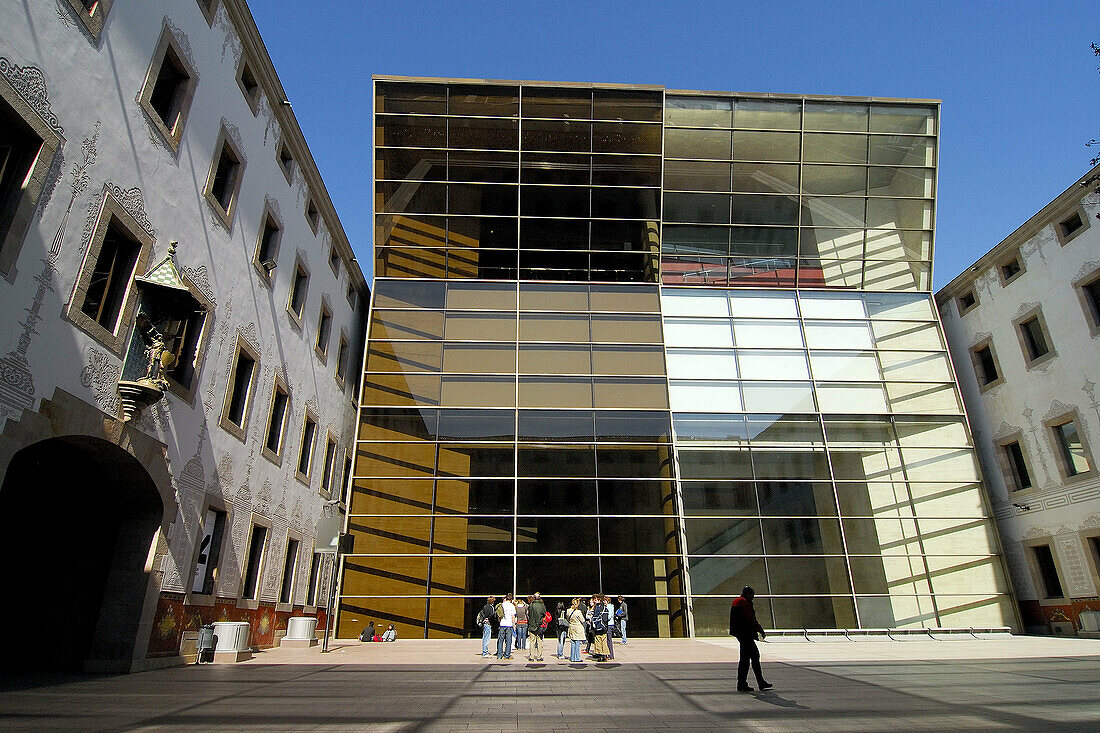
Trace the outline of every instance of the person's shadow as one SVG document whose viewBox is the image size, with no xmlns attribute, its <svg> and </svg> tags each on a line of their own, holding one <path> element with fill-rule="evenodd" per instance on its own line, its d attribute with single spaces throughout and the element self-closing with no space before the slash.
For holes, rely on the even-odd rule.
<svg viewBox="0 0 1100 733">
<path fill-rule="evenodd" d="M 808 707 L 797 703 L 795 701 L 784 698 L 771 690 L 765 691 L 755 691 L 751 693 L 752 697 L 769 704 L 779 707 L 795 709 L 809 709 Z"/>
</svg>

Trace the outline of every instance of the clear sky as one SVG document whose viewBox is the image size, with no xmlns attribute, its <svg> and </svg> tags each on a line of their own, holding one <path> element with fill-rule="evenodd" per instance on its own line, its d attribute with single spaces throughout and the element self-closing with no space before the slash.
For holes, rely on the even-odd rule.
<svg viewBox="0 0 1100 733">
<path fill-rule="evenodd" d="M 703 2 L 528 0 L 485 2 L 479 0 L 360 2 L 342 0 L 251 0 L 251 10 L 350 239 L 369 282 L 371 235 L 371 74 L 563 81 L 661 84 L 668 88 L 942 99 L 942 115 L 934 287 L 945 284 L 1084 174 L 1097 151 L 1083 145 L 1100 134 L 1100 75 L 1089 43 L 1100 42 L 1100 8 L 1094 0 L 1015 2 L 957 1 Z"/>
</svg>

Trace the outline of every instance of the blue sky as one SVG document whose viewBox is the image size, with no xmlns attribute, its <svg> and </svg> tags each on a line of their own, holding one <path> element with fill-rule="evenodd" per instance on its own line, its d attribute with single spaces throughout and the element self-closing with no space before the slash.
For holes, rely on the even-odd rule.
<svg viewBox="0 0 1100 733">
<path fill-rule="evenodd" d="M 522 1 L 505 2 L 392 0 L 386 3 L 337 0 L 254 0 L 251 9 L 346 230 L 369 280 L 371 224 L 370 75 L 375 74 L 538 80 L 661 84 L 669 88 L 943 99 L 934 286 L 941 287 L 1086 172 L 1093 153 L 1083 143 L 1100 135 L 1100 75 L 1089 43 L 1100 42 L 1100 12 L 1094 2 L 850 2 L 624 2 Z"/>
</svg>

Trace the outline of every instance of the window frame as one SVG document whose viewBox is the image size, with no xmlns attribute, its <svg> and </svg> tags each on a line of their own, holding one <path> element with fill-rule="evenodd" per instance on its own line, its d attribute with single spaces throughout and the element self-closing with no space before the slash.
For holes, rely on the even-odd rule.
<svg viewBox="0 0 1100 733">
<path fill-rule="evenodd" d="M 230 369 L 219 424 L 223 429 L 244 442 L 247 438 L 247 433 L 253 405 L 255 401 L 255 394 L 260 372 L 260 357 L 256 350 L 238 333 Z M 246 353 L 253 361 L 253 366 L 249 381 L 248 391 L 246 395 L 241 425 L 237 425 L 230 419 L 229 414 L 239 357 L 242 352 Z"/>
<path fill-rule="evenodd" d="M 195 394 L 198 390 L 199 377 L 204 363 L 211 336 L 215 307 L 213 303 L 184 276 L 184 280 L 193 296 L 202 306 L 204 310 L 202 329 L 195 347 L 195 355 L 193 361 L 193 374 L 190 386 L 185 386 L 172 376 L 171 370 L 166 370 L 165 375 L 169 383 L 170 390 L 180 398 L 193 406 Z"/>
<path fill-rule="evenodd" d="M 1077 202 L 1069 209 L 1064 211 L 1057 217 L 1053 226 L 1058 240 L 1061 246 L 1065 246 L 1090 228 L 1091 224 L 1090 218 L 1084 208 L 1081 202 Z M 1075 215 L 1080 219 L 1081 225 L 1071 232 L 1067 234 L 1064 229 L 1064 224 Z"/>
<path fill-rule="evenodd" d="M 314 350 L 322 364 L 326 364 L 330 350 L 334 320 L 333 311 L 328 302 L 327 296 L 322 296 L 317 325 L 317 330 Z M 324 332 L 327 327 L 327 333 Z"/>
<path fill-rule="evenodd" d="M 956 304 L 960 317 L 964 316 L 975 309 L 980 303 L 978 292 L 975 288 L 970 288 L 955 297 Z M 974 301 L 969 305 L 965 305 L 963 300 L 966 296 L 970 296 Z"/>
<path fill-rule="evenodd" d="M 71 8 L 95 43 L 98 44 L 106 18 L 110 11 L 114 0 L 96 0 L 92 8 L 88 8 L 79 0 L 66 0 L 67 5 Z"/>
<path fill-rule="evenodd" d="M 296 479 L 307 486 L 311 486 L 311 479 L 312 471 L 315 467 L 316 444 L 317 434 L 320 429 L 319 419 L 312 409 L 307 407 L 299 437 L 299 452 L 294 470 Z M 309 453 L 305 472 L 301 471 L 302 459 L 306 446 L 306 438 L 307 428 L 310 423 L 313 423 L 314 430 L 309 442 Z"/>
<path fill-rule="evenodd" d="M 284 135 L 279 144 L 276 151 L 276 159 L 279 167 L 287 181 L 288 184 L 293 184 L 294 174 L 297 167 L 297 160 L 291 151 Z"/>
<path fill-rule="evenodd" d="M 269 286 L 273 284 L 275 277 L 274 272 L 278 264 L 278 257 L 285 228 L 272 201 L 268 197 L 265 201 L 258 231 L 252 260 L 253 266 L 263 282 Z M 261 251 L 267 231 L 269 222 L 273 223 L 276 230 L 272 250 L 267 257 L 275 262 L 275 266 L 269 270 L 262 264 L 265 260 L 261 258 Z"/>
<path fill-rule="evenodd" d="M 303 327 L 303 319 L 308 303 L 308 295 L 311 276 L 309 268 L 299 254 L 296 258 L 294 274 L 291 279 L 286 307 L 287 312 L 292 322 L 300 331 Z M 295 311 L 293 307 L 299 274 L 304 275 L 303 288 L 300 311 Z"/>
<path fill-rule="evenodd" d="M 304 210 L 305 217 L 314 235 L 319 233 L 321 218 L 320 208 L 318 207 L 312 194 L 306 195 L 306 202 Z"/>
<path fill-rule="evenodd" d="M 1083 309 L 1091 337 L 1096 338 L 1100 333 L 1100 297 L 1094 302 L 1086 292 L 1086 288 L 1095 285 L 1100 286 L 1100 266 L 1091 272 L 1076 280 L 1073 285 Z"/>
<path fill-rule="evenodd" d="M 970 348 L 969 352 L 975 376 L 980 392 L 984 393 L 1004 383 L 1004 373 L 999 363 L 991 335 Z M 982 381 L 985 370 L 977 353 L 984 349 L 988 351 L 997 374 L 995 379 L 986 382 Z"/>
<path fill-rule="evenodd" d="M 1015 495 L 1033 490 L 1037 488 L 1034 477 L 1035 475 L 1025 447 L 1024 438 L 1021 432 L 1011 434 L 996 441 L 996 457 L 1009 495 Z M 1021 459 L 1027 472 L 1030 485 L 1026 487 L 1020 486 L 1017 470 L 1009 450 L 1009 446 L 1014 444 L 1019 446 Z"/>
<path fill-rule="evenodd" d="M 265 429 L 261 447 L 261 454 L 277 466 L 281 465 L 287 446 L 287 437 L 292 409 L 291 395 L 289 389 L 280 375 L 276 373 L 272 381 L 271 395 L 268 401 L 268 417 L 265 423 Z M 278 451 L 272 451 L 268 445 L 270 437 L 276 397 L 280 392 L 287 397 L 279 429 L 279 440 Z"/>
<path fill-rule="evenodd" d="M 185 602 L 203 606 L 213 606 L 217 595 L 217 591 L 220 578 L 214 577 L 213 592 L 209 594 L 193 591 L 194 576 L 197 569 L 201 542 L 201 538 L 205 531 L 205 513 L 210 511 L 223 514 L 225 518 L 221 543 L 219 547 L 218 558 L 214 571 L 224 570 L 227 557 L 227 550 L 231 546 L 233 513 L 230 506 L 220 497 L 213 494 L 207 493 L 202 504 L 205 508 L 202 515 L 203 523 L 199 530 L 192 552 Z"/>
<path fill-rule="evenodd" d="M 59 132 L 52 127 L 33 109 L 4 76 L 0 74 L 0 103 L 5 104 L 12 117 L 19 118 L 41 142 L 21 192 L 14 192 L 9 201 L 0 201 L 0 215 L 10 210 L 11 216 L 5 228 L 0 228 L 0 272 L 10 281 L 14 281 L 16 265 L 51 169 L 62 142 Z"/>
<path fill-rule="evenodd" d="M 148 120 L 171 150 L 174 155 L 178 155 L 184 130 L 195 95 L 198 82 L 198 75 L 182 50 L 182 45 L 169 25 L 165 23 L 138 96 L 138 103 Z M 152 94 L 169 50 L 188 77 L 185 88 L 180 92 L 175 121 L 171 129 L 152 105 Z"/>
<path fill-rule="evenodd" d="M 341 326 L 338 341 L 338 347 L 334 372 L 334 376 L 342 391 L 346 387 L 347 381 L 347 373 L 350 365 L 351 351 L 350 353 L 351 345 L 345 329 Z"/>
<path fill-rule="evenodd" d="M 264 579 L 267 561 L 269 561 L 272 525 L 270 520 L 256 513 L 251 513 L 250 528 L 246 542 L 246 549 L 240 569 L 240 577 L 237 595 L 237 604 L 238 608 L 258 609 L 264 590 Z M 253 535 L 257 527 L 263 527 L 265 535 L 260 558 L 257 565 L 255 593 L 251 596 L 245 596 L 245 588 L 252 557 L 251 551 Z"/>
<path fill-rule="evenodd" d="M 1050 335 L 1050 331 L 1045 320 L 1041 306 L 1036 306 L 1011 321 L 1020 345 L 1026 368 L 1030 370 L 1051 360 L 1057 356 L 1057 351 Z M 1024 332 L 1024 324 L 1031 322 L 1033 320 L 1037 322 L 1046 343 L 1047 351 L 1043 354 L 1032 358 L 1028 339 Z"/>
<path fill-rule="evenodd" d="M 1053 537 L 1049 536 L 1026 540 L 1022 543 L 1024 547 L 1028 565 L 1032 575 L 1036 591 L 1037 601 L 1041 606 L 1062 605 L 1068 604 L 1067 586 L 1063 579 L 1064 575 L 1059 565 L 1056 544 Z M 1063 595 L 1059 596 L 1047 596 L 1046 580 L 1040 567 L 1036 551 L 1040 547 L 1046 547 L 1050 552 L 1055 568 L 1055 573 Z"/>
<path fill-rule="evenodd" d="M 1087 562 L 1094 587 L 1100 588 L 1100 527 L 1094 527 L 1080 530 L 1078 534 L 1082 542 L 1084 553 L 1087 558 Z"/>
<path fill-rule="evenodd" d="M 212 26 L 215 18 L 219 2 L 219 0 L 197 0 L 197 4 L 198 4 L 208 25 Z"/>
<path fill-rule="evenodd" d="M 219 130 L 209 173 L 204 189 L 204 198 L 211 209 L 222 223 L 231 231 L 239 201 L 246 165 L 246 161 L 239 146 L 232 138 L 223 124 Z M 227 147 L 236 159 L 236 170 L 232 180 L 228 206 L 223 208 L 221 201 L 214 195 L 213 190 L 221 160 Z"/>
<path fill-rule="evenodd" d="M 146 271 L 149 257 L 155 241 L 153 235 L 146 231 L 115 197 L 105 184 L 104 194 L 85 256 L 65 312 L 67 319 L 117 356 L 121 356 L 126 344 L 126 339 L 137 304 L 137 293 L 133 279 Z M 139 249 L 114 329 L 110 331 L 82 311 L 84 303 L 108 230 L 113 222 L 122 228 L 138 244 Z"/>
<path fill-rule="evenodd" d="M 1065 484 L 1089 479 L 1096 475 L 1096 464 L 1090 446 L 1089 441 L 1083 430 L 1083 421 L 1076 410 L 1071 410 L 1044 420 L 1043 424 L 1050 442 L 1050 446 L 1053 451 L 1061 480 Z M 1059 428 L 1070 423 L 1074 423 L 1081 442 L 1082 449 L 1089 466 L 1087 470 L 1071 473 L 1066 453 L 1068 449 L 1064 444 L 1062 434 Z"/>
<path fill-rule="evenodd" d="M 259 110 L 261 97 L 263 96 L 263 88 L 254 70 L 254 65 L 250 61 L 247 54 L 242 52 L 236 75 L 236 81 L 253 116 L 257 116 Z M 251 78 L 252 83 L 251 90 L 245 78 L 246 76 Z"/>
<path fill-rule="evenodd" d="M 1017 250 L 1012 255 L 1001 260 L 997 266 L 997 272 L 1002 287 L 1006 287 L 1020 278 L 1026 271 L 1026 262 L 1021 253 Z M 1019 270 L 1010 276 L 1006 276 L 1005 269 L 1011 263 L 1015 263 Z"/>
<path fill-rule="evenodd" d="M 320 488 L 320 494 L 327 499 L 331 499 L 333 494 L 332 489 L 337 477 L 337 455 L 340 449 L 338 441 L 331 431 L 326 431 L 326 437 L 324 453 L 322 460 L 322 472 Z"/>
<path fill-rule="evenodd" d="M 296 586 L 299 579 L 299 567 L 302 555 L 303 543 L 301 533 L 289 527 L 284 538 L 283 553 L 283 566 L 280 572 L 278 595 L 276 597 L 276 611 L 289 611 L 293 608 L 297 589 Z M 291 575 L 289 589 L 289 598 L 284 601 L 283 591 L 287 584 L 286 573 L 287 569 L 288 551 L 291 540 L 297 543 L 294 561 L 290 568 Z"/>
</svg>

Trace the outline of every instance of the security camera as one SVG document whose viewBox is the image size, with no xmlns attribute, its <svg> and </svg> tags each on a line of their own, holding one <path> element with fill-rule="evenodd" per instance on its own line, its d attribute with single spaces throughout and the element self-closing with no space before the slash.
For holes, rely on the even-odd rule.
<svg viewBox="0 0 1100 733">
<path fill-rule="evenodd" d="M 261 266 L 268 272 L 270 272 L 278 266 L 275 260 L 270 258 L 261 262 Z"/>
</svg>

